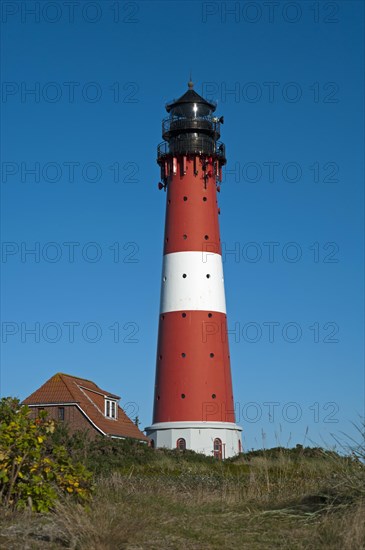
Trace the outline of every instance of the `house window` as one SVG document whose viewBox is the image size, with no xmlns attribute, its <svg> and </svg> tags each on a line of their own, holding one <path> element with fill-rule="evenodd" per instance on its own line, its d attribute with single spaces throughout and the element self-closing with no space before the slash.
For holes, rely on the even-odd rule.
<svg viewBox="0 0 365 550">
<path fill-rule="evenodd" d="M 64 421 L 65 417 L 65 411 L 64 407 L 58 407 L 58 420 L 60 421 Z"/>
<path fill-rule="evenodd" d="M 186 450 L 186 440 L 183 438 L 179 438 L 177 441 L 176 448 L 182 451 L 185 450 Z"/>
<path fill-rule="evenodd" d="M 222 442 L 219 438 L 215 438 L 217 439 L 214 439 L 214 443 L 213 450 L 214 458 L 216 458 L 220 460 L 222 459 Z"/>
<path fill-rule="evenodd" d="M 117 405 L 116 401 L 108 399 L 106 399 L 105 402 L 105 415 L 106 417 L 116 419 L 117 417 Z"/>
</svg>

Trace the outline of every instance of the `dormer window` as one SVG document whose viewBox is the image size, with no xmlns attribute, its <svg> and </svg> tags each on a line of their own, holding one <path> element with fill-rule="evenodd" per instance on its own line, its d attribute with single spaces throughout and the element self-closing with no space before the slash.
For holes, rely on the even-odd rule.
<svg viewBox="0 0 365 550">
<path fill-rule="evenodd" d="M 105 399 L 105 416 L 109 418 L 116 419 L 117 417 L 117 403 L 115 400 L 109 399 Z"/>
</svg>

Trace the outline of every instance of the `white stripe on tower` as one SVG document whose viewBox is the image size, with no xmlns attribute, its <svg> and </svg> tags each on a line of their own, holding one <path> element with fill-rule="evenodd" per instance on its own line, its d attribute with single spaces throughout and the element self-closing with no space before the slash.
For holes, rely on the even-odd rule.
<svg viewBox="0 0 365 550">
<path fill-rule="evenodd" d="M 160 312 L 164 313 L 183 310 L 191 310 L 212 311 L 226 313 L 226 309 L 223 270 L 221 255 L 197 251 L 186 251 L 170 253 L 164 256 L 163 267 Z"/>
</svg>

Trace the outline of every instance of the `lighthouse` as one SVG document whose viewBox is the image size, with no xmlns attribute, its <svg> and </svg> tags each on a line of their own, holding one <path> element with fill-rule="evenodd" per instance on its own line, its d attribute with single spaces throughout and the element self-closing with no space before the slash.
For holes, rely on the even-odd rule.
<svg viewBox="0 0 365 550">
<path fill-rule="evenodd" d="M 154 400 L 153 424 L 145 429 L 154 447 L 188 449 L 221 459 L 232 457 L 241 451 L 241 429 L 235 422 L 234 402 L 231 376 L 223 270 L 218 216 L 220 212 L 217 197 L 222 176 L 222 167 L 226 164 L 225 147 L 219 140 L 223 117 L 214 116 L 216 104 L 199 96 L 190 80 L 186 93 L 166 105 L 167 116 L 162 123 L 163 142 L 158 145 L 157 160 L 161 170 L 161 180 L 158 186 L 166 192 L 166 209 L 164 243 Z"/>
</svg>

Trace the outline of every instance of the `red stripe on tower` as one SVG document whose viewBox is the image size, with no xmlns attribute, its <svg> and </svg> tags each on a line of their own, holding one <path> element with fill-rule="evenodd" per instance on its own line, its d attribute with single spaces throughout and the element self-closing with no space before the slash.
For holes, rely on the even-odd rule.
<svg viewBox="0 0 365 550">
<path fill-rule="evenodd" d="M 158 163 L 161 168 L 162 183 L 158 186 L 167 190 L 163 264 L 153 423 L 146 431 L 156 447 L 185 448 L 222 458 L 233 456 L 241 450 L 240 427 L 235 424 L 235 419 L 227 328 L 224 284 L 218 214 L 217 193 L 222 167 L 226 162 L 224 145 L 218 141 L 223 120 L 213 116 L 216 106 L 193 91 L 193 84 L 189 81 L 189 90 L 181 97 L 165 106 L 169 116 L 163 120 L 162 129 L 164 141 L 158 147 Z"/>
</svg>

